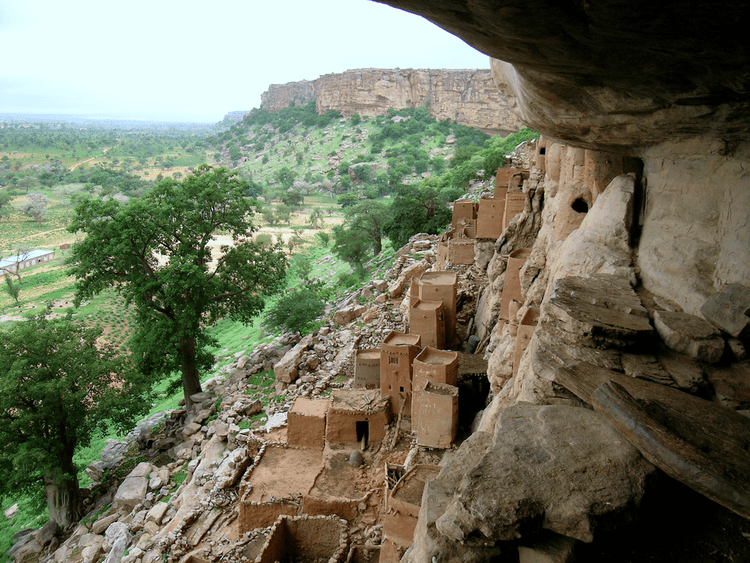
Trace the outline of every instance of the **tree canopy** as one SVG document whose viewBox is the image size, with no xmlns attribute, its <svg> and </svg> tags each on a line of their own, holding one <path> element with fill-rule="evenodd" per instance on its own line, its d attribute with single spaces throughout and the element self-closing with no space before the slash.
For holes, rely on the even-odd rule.
<svg viewBox="0 0 750 563">
<path fill-rule="evenodd" d="M 0 495 L 22 492 L 42 498 L 45 489 L 50 517 L 63 527 L 81 518 L 82 505 L 73 457 L 77 448 L 87 446 L 94 434 L 108 432 L 110 421 L 121 433 L 129 430 L 138 415 L 142 415 L 151 403 L 144 398 L 148 388 L 143 380 L 113 348 L 97 340 L 99 333 L 67 318 L 48 319 L 40 315 L 26 321 L 10 323 L 9 328 L 0 330 L 0 438 Z"/>
<path fill-rule="evenodd" d="M 459 188 L 442 188 L 437 186 L 435 181 L 425 180 L 418 186 L 400 186 L 398 195 L 391 204 L 389 217 L 383 226 L 383 232 L 391 241 L 395 248 L 399 248 L 407 243 L 410 237 L 421 232 L 432 234 L 437 234 L 441 231 L 450 223 L 451 211 L 446 205 L 458 198 L 465 191 Z"/>
<path fill-rule="evenodd" d="M 251 217 L 258 204 L 242 196 L 248 189 L 247 182 L 226 169 L 203 165 L 180 182 L 168 178 L 142 198 L 123 204 L 113 200 L 85 199 L 77 205 L 69 231 L 86 233 L 86 239 L 74 245 L 69 262 L 77 279 L 76 298 L 79 302 L 109 288 L 121 293 L 137 312 L 137 326 L 130 345 L 140 368 L 151 374 L 165 376 L 178 370 L 181 374 L 185 399 L 190 404 L 190 396 L 201 391 L 199 372 L 211 366 L 213 359 L 206 349 L 210 341 L 205 329 L 221 318 L 227 317 L 246 323 L 264 308 L 264 296 L 276 293 L 283 287 L 287 263 L 283 253 L 250 239 L 254 228 Z M 228 244 L 217 244 L 214 236 L 218 233 L 228 238 Z"/>
</svg>

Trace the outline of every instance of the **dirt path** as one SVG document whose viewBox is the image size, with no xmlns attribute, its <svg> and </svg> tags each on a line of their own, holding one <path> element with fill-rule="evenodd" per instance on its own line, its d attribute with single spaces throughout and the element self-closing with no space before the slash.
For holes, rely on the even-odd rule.
<svg viewBox="0 0 750 563">
<path fill-rule="evenodd" d="M 76 168 L 101 156 L 104 156 L 110 148 L 118 148 L 119 144 L 112 147 L 108 147 L 104 148 L 101 155 L 96 156 L 80 161 L 76 163 L 70 167 L 69 172 L 73 172 Z"/>
<path fill-rule="evenodd" d="M 22 241 L 31 238 L 37 238 L 37 237 L 46 235 L 50 233 L 62 231 L 66 231 L 66 227 L 62 227 L 60 228 L 52 229 L 47 231 L 39 232 L 16 239 L 16 241 Z"/>
</svg>

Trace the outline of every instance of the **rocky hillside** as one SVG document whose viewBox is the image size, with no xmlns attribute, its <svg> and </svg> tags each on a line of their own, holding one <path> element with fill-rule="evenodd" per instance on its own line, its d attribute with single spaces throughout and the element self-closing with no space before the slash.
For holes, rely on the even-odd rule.
<svg viewBox="0 0 750 563">
<path fill-rule="evenodd" d="M 311 496 L 335 498 L 336 552 L 326 561 L 343 561 L 351 546 L 376 552 L 394 532 L 384 502 L 392 483 L 383 467 L 437 466 L 436 477 L 424 489 L 411 547 L 399 557 L 405 562 L 460 561 L 642 561 L 706 561 L 720 551 L 728 562 L 750 558 L 750 523 L 742 517 L 742 492 L 693 478 L 697 473 L 653 449 L 654 440 L 640 441 L 631 421 L 621 424 L 610 406 L 628 395 L 644 404 L 663 404 L 643 428 L 673 433 L 675 412 L 697 412 L 714 437 L 708 442 L 697 439 L 704 456 L 737 464 L 728 470 L 729 479 L 741 479 L 745 453 L 725 454 L 723 440 L 749 433 L 747 381 L 746 336 L 735 337 L 690 314 L 671 299 L 653 294 L 636 283 L 637 261 L 633 248 L 636 202 L 641 173 L 636 161 L 541 140 L 527 145 L 513 161 L 520 174 L 525 206 L 496 241 L 476 239 L 472 265 L 449 265 L 457 274 L 457 333 L 461 342 L 478 341 L 477 356 L 488 360 L 486 386 L 472 377 L 458 384 L 472 406 L 461 416 L 461 444 L 445 450 L 419 447 L 408 421 L 394 418 L 381 441 L 354 454 L 326 447 L 323 454 L 289 446 L 286 422 L 295 400 L 322 397 L 351 385 L 353 351 L 378 347 L 389 330 L 407 330 L 410 280 L 439 266 L 439 237 L 417 235 L 405 246 L 388 274 L 331 305 L 328 324 L 305 338 L 288 334 L 255 350 L 226 351 L 236 359 L 223 376 L 208 381 L 193 410 L 179 409 L 143 424 L 131 436 L 131 444 L 113 444 L 88 472 L 100 484 L 91 491 L 89 515 L 76 528 L 61 532 L 52 525 L 24 534 L 13 548 L 16 559 L 124 563 L 267 561 L 279 528 L 277 514 L 303 514 L 302 521 L 321 527 L 330 509 L 307 502 Z M 517 282 L 520 295 L 510 314 L 502 310 L 504 290 Z M 260 427 L 260 392 L 273 384 L 275 388 Z M 487 195 L 493 182 L 473 182 L 472 196 Z M 709 306 L 703 314 L 720 325 L 722 314 Z M 695 437 L 685 433 L 679 437 L 689 449 Z"/>
<path fill-rule="evenodd" d="M 324 75 L 313 81 L 302 81 L 270 86 L 261 96 L 262 108 L 274 112 L 287 107 L 292 103 L 299 105 L 315 99 L 318 114 L 331 110 L 339 111 L 347 118 L 356 113 L 363 117 L 372 117 L 386 113 L 389 108 L 400 109 L 427 106 L 430 116 L 441 121 L 447 119 L 492 134 L 506 134 L 518 130 L 523 126 L 494 82 L 490 70 L 367 69 L 356 69 L 337 74 Z"/>
<path fill-rule="evenodd" d="M 338 546 L 325 561 L 343 561 L 348 544 L 374 549 L 415 526 L 405 553 L 390 552 L 388 559 L 416 563 L 450 562 L 750 561 L 750 419 L 750 315 L 750 210 L 747 45 L 741 38 L 750 18 L 747 8 L 727 3 L 639 4 L 584 4 L 568 7 L 546 0 L 500 5 L 495 1 L 387 0 L 389 4 L 421 14 L 504 62 L 494 63 L 496 79 L 515 100 L 525 122 L 548 135 L 519 158 L 508 191 L 525 205 L 496 240 L 475 240 L 473 264 L 455 268 L 459 274 L 460 336 L 478 339 L 478 354 L 486 356 L 489 393 L 465 440 L 455 449 L 416 448 L 408 425 L 388 422 L 382 444 L 359 457 L 327 452 L 326 465 L 316 474 L 317 458 L 303 463 L 295 449 L 271 444 L 285 441 L 283 429 L 263 434 L 245 426 L 255 392 L 243 370 L 211 387 L 223 396 L 221 412 L 213 396 L 204 396 L 199 411 L 173 413 L 171 421 L 144 441 L 147 452 L 161 443 L 179 462 L 151 458 L 110 489 L 112 497 L 91 497 L 103 512 L 56 541 L 54 528 L 34 532 L 18 543 L 17 554 L 41 551 L 59 561 L 95 560 L 141 562 L 170 561 L 272 561 L 282 519 L 274 528 L 267 515 L 306 513 L 302 520 L 316 526 L 319 541 L 335 534 Z M 389 279 L 366 288 L 349 302 L 337 304 L 339 329 L 331 325 L 299 343 L 280 341 L 274 350 L 257 350 L 250 369 L 261 369 L 280 358 L 280 368 L 302 372 L 293 386 L 278 380 L 271 423 L 283 419 L 288 397 L 320 395 L 348 380 L 347 361 L 355 347 L 377 345 L 388 328 L 404 326 L 407 278 L 434 266 L 434 239 L 412 240 Z M 392 465 L 409 466 L 438 464 L 410 504 L 420 508 L 399 522 L 386 508 Z M 297 491 L 316 489 L 319 495 L 350 496 L 335 512 L 336 533 L 324 534 L 317 511 Z M 269 468 L 293 467 L 276 482 L 262 459 L 298 459 Z M 300 553 L 299 560 L 317 560 L 309 552 Z M 256 499 L 252 515 L 243 500 Z"/>
<path fill-rule="evenodd" d="M 88 496 L 88 515 L 70 530 L 60 530 L 53 522 L 38 530 L 23 530 L 10 553 L 18 561 L 96 562 L 153 563 L 167 561 L 254 561 L 272 532 L 270 526 L 249 530 L 243 525 L 241 496 L 248 477 L 267 449 L 286 445 L 286 418 L 296 398 L 319 398 L 351 385 L 353 350 L 377 346 L 389 331 L 407 329 L 402 296 L 411 279 L 435 264 L 437 236 L 418 235 L 403 249 L 383 280 L 375 280 L 329 307 L 329 324 L 304 338 L 289 333 L 254 350 L 227 351 L 236 361 L 222 370 L 225 374 L 204 383 L 204 394 L 192 397 L 197 403 L 189 413 L 184 408 L 156 415 L 140 424 L 124 442 L 110 441 L 101 458 L 86 470 L 95 483 Z M 382 537 L 382 519 L 377 502 L 382 502 L 383 460 L 402 462 L 410 455 L 410 463 L 438 463 L 440 456 L 418 448 L 409 433 L 392 424 L 382 446 L 366 451 L 358 475 L 373 501 L 349 518 L 346 543 L 378 546 Z M 459 289 L 468 296 L 475 296 L 479 288 L 477 273 L 463 267 Z M 259 399 L 267 385 L 276 385 L 269 405 L 263 408 Z M 476 301 L 470 298 L 460 318 L 465 329 Z M 287 385 L 276 378 L 286 370 L 294 370 L 297 380 Z M 291 476 L 300 468 L 277 466 L 274 470 Z"/>
</svg>

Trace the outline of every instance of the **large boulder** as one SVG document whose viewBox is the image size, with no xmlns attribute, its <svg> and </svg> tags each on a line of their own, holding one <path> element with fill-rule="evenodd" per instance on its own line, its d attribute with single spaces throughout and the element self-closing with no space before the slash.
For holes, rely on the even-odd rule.
<svg viewBox="0 0 750 563">
<path fill-rule="evenodd" d="M 725 346 L 724 340 L 720 332 L 712 324 L 705 320 L 689 314 L 680 312 L 656 311 L 654 315 L 654 324 L 657 331 L 668 348 L 686 354 L 695 359 L 711 363 L 715 363 L 721 360 Z"/>
<path fill-rule="evenodd" d="M 634 518 L 646 489 L 647 481 L 656 469 L 599 415 L 588 409 L 558 405 L 539 406 L 520 403 L 506 409 L 501 415 L 496 428 L 493 446 L 463 478 L 455 496 L 445 512 L 436 522 L 437 529 L 445 536 L 458 542 L 479 536 L 491 541 L 509 541 L 545 530 L 587 542 L 594 540 L 594 530 L 612 529 Z"/>
<path fill-rule="evenodd" d="M 143 462 L 136 466 L 124 480 L 116 492 L 114 499 L 114 507 L 130 510 L 142 501 L 145 497 L 148 491 L 148 476 L 152 470 L 151 463 Z"/>
<path fill-rule="evenodd" d="M 119 562 L 132 539 L 132 535 L 127 524 L 116 522 L 111 525 L 107 530 L 105 534 L 106 539 L 111 548 L 103 563 L 115 563 Z"/>
<path fill-rule="evenodd" d="M 291 383 L 297 379 L 299 371 L 298 367 L 303 355 L 312 345 L 312 335 L 309 335 L 304 338 L 284 355 L 282 359 L 273 366 L 276 380 L 285 383 Z"/>
<path fill-rule="evenodd" d="M 706 319 L 721 330 L 736 338 L 747 336 L 750 332 L 750 288 L 739 284 L 729 284 L 720 291 L 708 298 L 701 308 L 701 312 Z"/>
<path fill-rule="evenodd" d="M 413 544 L 404 555 L 403 560 L 409 563 L 431 563 L 437 558 L 455 563 L 481 563 L 497 557 L 504 550 L 497 546 L 486 546 L 484 542 L 471 538 L 465 543 L 456 543 L 439 532 L 436 527 L 436 521 L 442 516 L 449 505 L 465 473 L 469 472 L 481 459 L 493 443 L 492 435 L 485 432 L 475 432 L 461 444 L 460 448 L 449 458 L 436 478 L 427 482 L 423 494 L 423 499 L 414 535 Z"/>
</svg>

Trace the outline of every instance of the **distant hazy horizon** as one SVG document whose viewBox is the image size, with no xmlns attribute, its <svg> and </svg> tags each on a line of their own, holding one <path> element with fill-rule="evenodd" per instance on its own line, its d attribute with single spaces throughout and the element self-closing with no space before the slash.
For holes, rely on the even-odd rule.
<svg viewBox="0 0 750 563">
<path fill-rule="evenodd" d="M 165 119 L 158 114 L 135 114 L 131 116 L 124 114 L 81 114 L 59 113 L 28 113 L 9 112 L 0 114 L 0 122 L 7 121 L 66 122 L 70 123 L 95 121 L 165 123 L 180 123 L 203 124 L 209 125 L 217 123 L 222 120 L 204 120 L 196 119 L 195 116 L 187 115 L 182 118 L 178 115 L 172 115 Z M 251 111 L 247 110 L 229 110 L 225 115 L 231 111 Z"/>
<path fill-rule="evenodd" d="M 54 0 L 6 0 L 0 4 L 0 49 L 8 54 L 0 71 L 0 114 L 67 115 L 96 120 L 137 120 L 198 123 L 218 123 L 229 111 L 247 111 L 260 105 L 260 95 L 270 85 L 317 78 L 322 75 L 360 68 L 405 68 L 456 69 L 489 68 L 489 58 L 423 18 L 366 0 L 321 0 L 313 4 L 305 0 L 282 0 L 262 4 L 246 0 L 227 0 L 211 3 L 171 0 L 131 0 L 126 6 L 94 0 L 72 0 L 64 4 Z"/>
</svg>

